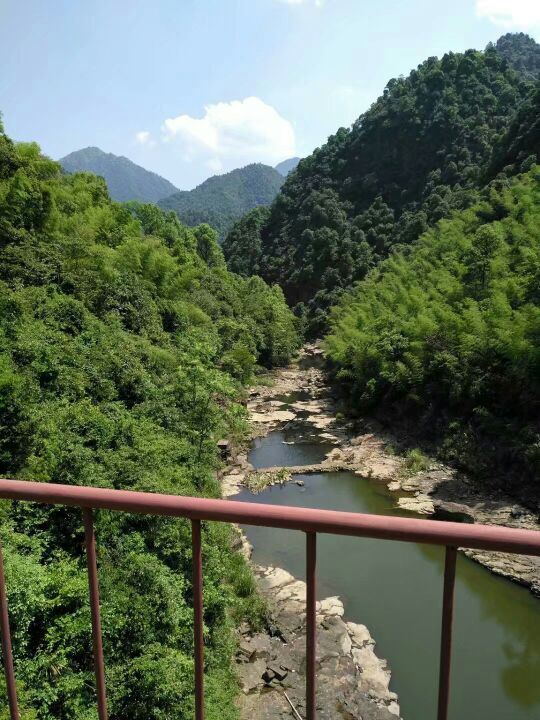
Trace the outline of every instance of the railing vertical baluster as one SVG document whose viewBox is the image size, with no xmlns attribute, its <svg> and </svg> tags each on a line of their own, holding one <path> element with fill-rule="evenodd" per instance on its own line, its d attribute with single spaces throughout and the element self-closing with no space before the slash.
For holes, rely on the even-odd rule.
<svg viewBox="0 0 540 720">
<path fill-rule="evenodd" d="M 2 654 L 10 714 L 11 720 L 19 720 L 19 716 L 13 660 L 7 597 L 6 590 L 2 544 L 0 543 L 0 626 L 2 646 Z"/>
<path fill-rule="evenodd" d="M 98 578 L 95 537 L 92 510 L 84 507 L 83 512 L 88 577 L 92 630 L 93 650 L 99 720 L 108 720 L 103 650 L 100 611 L 99 582 Z"/>
<path fill-rule="evenodd" d="M 192 520 L 192 547 L 193 569 L 193 593 L 194 615 L 194 652 L 195 674 L 195 720 L 204 720 L 204 648 L 203 625 L 203 590 L 202 567 L 201 530 L 201 520 Z"/>
<path fill-rule="evenodd" d="M 306 576 L 307 586 L 306 609 L 306 714 L 307 720 L 316 720 L 316 684 L 315 680 L 316 672 L 316 541 L 317 537 L 315 532 L 306 532 Z"/>
<path fill-rule="evenodd" d="M 452 638 L 452 633 L 454 609 L 454 595 L 457 551 L 455 547 L 447 546 L 445 558 L 444 585 L 441 638 L 439 688 L 438 707 L 438 720 L 447 720 L 449 705 Z"/>
</svg>

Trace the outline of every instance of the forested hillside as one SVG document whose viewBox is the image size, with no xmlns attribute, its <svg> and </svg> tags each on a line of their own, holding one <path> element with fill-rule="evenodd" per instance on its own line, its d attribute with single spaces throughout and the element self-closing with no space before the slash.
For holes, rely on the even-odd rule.
<svg viewBox="0 0 540 720">
<path fill-rule="evenodd" d="M 378 100 L 348 129 L 342 128 L 310 156 L 302 160 L 286 181 L 271 208 L 269 218 L 261 227 L 258 252 L 251 251 L 252 235 L 243 237 L 236 226 L 233 239 L 225 244 L 229 268 L 249 274 L 256 268 L 263 278 L 281 285 L 290 304 L 305 321 L 308 334 L 314 337 L 324 331 L 328 309 L 337 302 L 344 290 L 363 277 L 395 247 L 415 241 L 428 228 L 455 209 L 463 209 L 475 202 L 495 145 L 508 128 L 518 108 L 532 91 L 540 47 L 526 35 L 509 35 L 483 52 L 448 53 L 442 59 L 430 58 L 407 76 L 391 80 Z M 246 267 L 244 257 L 252 257 L 253 265 Z"/>
<path fill-rule="evenodd" d="M 413 248 L 397 251 L 345 298 L 331 316 L 331 332 L 324 342 L 338 377 L 350 391 L 351 406 L 359 411 L 369 409 L 407 419 L 408 428 L 417 428 L 436 442 L 448 458 L 481 472 L 493 472 L 505 481 L 507 489 L 532 490 L 538 498 L 539 447 L 538 442 L 538 408 L 540 404 L 540 169 L 536 165 L 530 172 L 512 181 L 497 181 L 483 193 L 479 203 L 430 229 Z"/>
<path fill-rule="evenodd" d="M 183 223 L 189 226 L 206 223 L 215 229 L 222 239 L 238 218 L 255 207 L 269 205 L 275 198 L 284 181 L 283 177 L 275 168 L 258 163 L 237 169 L 225 174 L 211 177 L 191 191 L 180 191 L 162 200 L 158 203 L 162 209 L 175 211 Z"/>
<path fill-rule="evenodd" d="M 536 80 L 540 77 L 540 45 L 531 37 L 523 33 L 508 33 L 500 38 L 495 45 L 497 52 L 507 59 L 511 66 L 529 79 Z"/>
<path fill-rule="evenodd" d="M 218 463 L 216 443 L 222 436 L 240 437 L 245 431 L 244 410 L 238 401 L 242 383 L 248 381 L 257 362 L 267 366 L 288 360 L 298 344 L 293 319 L 280 289 L 268 287 L 260 278 L 243 279 L 227 271 L 214 232 L 206 225 L 188 231 L 175 216 L 150 205 L 121 206 L 110 201 L 104 180 L 88 173 L 66 175 L 33 144 L 15 145 L 0 132 L 0 473 L 2 477 L 179 494 L 218 496 L 219 490 L 213 476 Z M 193 716 L 192 604 L 190 527 L 187 521 L 99 512 L 96 516 L 110 718 L 116 720 L 188 718 Z M 4 501 L 0 505 L 0 531 L 5 554 L 10 610 L 22 720 L 90 720 L 96 717 L 87 584 L 80 511 Z M 230 551 L 230 528 L 214 524 L 204 527 L 205 632 L 208 718 L 235 718 L 235 686 L 230 667 L 233 624 L 257 611 L 251 576 L 240 555 Z M 8 718 L 3 679 L 0 683 L 0 718 Z"/>
<path fill-rule="evenodd" d="M 58 161 L 65 171 L 70 173 L 81 172 L 90 172 L 103 177 L 106 181 L 109 193 L 112 199 L 121 202 L 135 200 L 143 202 L 155 202 L 177 191 L 174 185 L 162 177 L 134 163 L 125 157 L 104 152 L 96 147 L 89 147 L 71 153 Z"/>
<path fill-rule="evenodd" d="M 495 145 L 486 175 L 481 179 L 485 182 L 492 179 L 499 173 L 510 175 L 525 171 L 534 163 L 540 160 L 540 82 L 538 82 L 534 90 L 517 112 L 506 132 Z"/>
</svg>

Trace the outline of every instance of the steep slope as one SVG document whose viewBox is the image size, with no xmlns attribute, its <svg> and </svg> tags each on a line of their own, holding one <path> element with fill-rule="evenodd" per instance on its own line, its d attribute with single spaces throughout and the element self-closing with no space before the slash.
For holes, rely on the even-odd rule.
<svg viewBox="0 0 540 720">
<path fill-rule="evenodd" d="M 246 431 L 242 384 L 250 379 L 255 363 L 287 362 L 296 346 L 294 319 L 279 288 L 269 288 L 259 277 L 245 280 L 228 272 L 214 232 L 206 227 L 190 230 L 152 204 L 123 206 L 110 201 L 104 180 L 89 173 L 66 175 L 33 144 L 13 145 L 0 126 L 0 475 L 43 482 L 201 496 L 219 496 L 215 473 L 219 465 L 217 441 L 225 436 L 241 439 Z M 193 717 L 193 633 L 190 521 L 96 512 L 110 718 L 121 720 Z M 0 530 L 5 559 L 21 718 L 28 720 L 89 720 L 96 717 L 87 586 L 81 513 L 75 509 L 1 502 Z M 258 602 L 250 572 L 239 554 L 231 552 L 232 535 L 224 523 L 203 526 L 205 609 L 205 679 L 208 717 L 236 720 L 236 679 L 231 668 L 234 626 L 244 619 L 257 619 Z M 6 685 L 0 682 L 0 717 L 7 717 Z"/>
<path fill-rule="evenodd" d="M 293 157 L 283 161 L 275 166 L 275 168 L 279 173 L 285 177 L 293 170 L 296 168 L 301 159 L 301 158 L 297 157 Z"/>
<path fill-rule="evenodd" d="M 491 179 L 500 171 L 510 175 L 528 170 L 532 165 L 540 160 L 540 82 L 538 82 L 534 91 L 521 107 L 512 121 L 507 131 L 495 146 L 485 179 L 487 181 Z"/>
<path fill-rule="evenodd" d="M 525 175 L 485 190 L 480 203 L 445 220 L 422 236 L 414 246 L 394 253 L 343 299 L 331 316 L 331 332 L 324 343 L 337 375 L 346 386 L 351 405 L 358 413 L 367 409 L 407 418 L 408 428 L 415 428 L 435 441 L 449 459 L 478 472 L 492 472 L 523 493 L 528 487 L 537 499 L 540 495 L 539 483 L 538 408 L 540 404 L 540 356 L 538 339 L 540 335 L 540 169 L 537 165 Z"/>
<path fill-rule="evenodd" d="M 121 202 L 133 200 L 144 202 L 155 202 L 177 191 L 174 185 L 157 174 L 147 170 L 124 157 L 104 152 L 96 147 L 89 147 L 71 153 L 58 161 L 67 173 L 84 172 L 90 172 L 105 178 L 111 199 Z"/>
<path fill-rule="evenodd" d="M 273 168 L 262 164 L 251 164 L 222 175 L 211 177 L 191 191 L 180 191 L 162 200 L 157 204 L 164 209 L 175 211 L 183 223 L 192 226 L 202 223 L 208 223 L 223 237 L 234 222 L 246 212 L 258 206 L 268 205 L 272 202 L 282 185 L 284 180 L 282 175 Z"/>
<path fill-rule="evenodd" d="M 341 128 L 326 144 L 304 159 L 288 177 L 271 208 L 270 217 L 261 229 L 259 257 L 253 257 L 262 277 L 280 283 L 297 314 L 304 317 L 309 335 L 318 335 L 324 330 L 328 308 L 338 301 L 342 291 L 361 278 L 396 246 L 410 243 L 435 222 L 457 208 L 468 207 L 474 200 L 494 143 L 507 129 L 512 117 L 532 88 L 532 82 L 514 70 L 493 45 L 482 52 L 471 50 L 462 54 L 448 53 L 442 59 L 430 58 L 405 77 L 390 80 L 381 97 L 348 129 Z M 516 36 L 512 42 L 513 64 L 522 46 L 524 58 L 530 56 L 531 40 L 526 36 Z M 234 244 L 236 257 L 248 255 L 239 238 Z"/>
</svg>

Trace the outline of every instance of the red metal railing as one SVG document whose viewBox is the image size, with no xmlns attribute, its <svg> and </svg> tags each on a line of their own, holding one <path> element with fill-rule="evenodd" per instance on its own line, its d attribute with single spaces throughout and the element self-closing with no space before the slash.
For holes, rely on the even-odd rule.
<svg viewBox="0 0 540 720">
<path fill-rule="evenodd" d="M 0 480 L 0 498 L 78 507 L 82 509 L 86 543 L 98 712 L 100 720 L 108 720 L 100 615 L 99 590 L 92 510 L 97 509 L 188 518 L 192 523 L 195 665 L 195 720 L 204 719 L 203 597 L 201 537 L 201 521 L 206 520 L 231 522 L 304 531 L 306 535 L 307 602 L 306 607 L 307 640 L 306 645 L 306 706 L 307 720 L 316 720 L 316 534 L 324 533 L 439 545 L 446 547 L 443 600 L 438 713 L 437 720 L 448 720 L 453 605 L 457 547 L 463 547 L 540 556 L 540 532 L 494 526 L 487 526 L 311 509 L 253 504 L 240 502 L 8 480 Z M 0 625 L 3 659 L 11 720 L 19 720 L 2 553 L 0 545 Z"/>
</svg>

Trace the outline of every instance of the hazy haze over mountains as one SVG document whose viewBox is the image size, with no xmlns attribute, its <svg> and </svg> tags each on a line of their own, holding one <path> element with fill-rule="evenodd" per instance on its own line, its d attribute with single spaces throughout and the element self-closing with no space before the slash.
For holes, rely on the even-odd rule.
<svg viewBox="0 0 540 720">
<path fill-rule="evenodd" d="M 296 157 L 292 157 L 281 162 L 276 165 L 275 168 L 279 173 L 286 177 L 292 170 L 296 168 L 301 159 L 302 158 Z"/>
<path fill-rule="evenodd" d="M 58 160 L 65 171 L 70 173 L 81 172 L 91 172 L 103 177 L 107 184 L 111 198 L 118 201 L 138 200 L 144 202 L 155 202 L 177 191 L 174 185 L 159 175 L 144 168 L 134 163 L 126 157 L 107 153 L 96 147 L 89 147 L 73 152 Z"/>
</svg>

